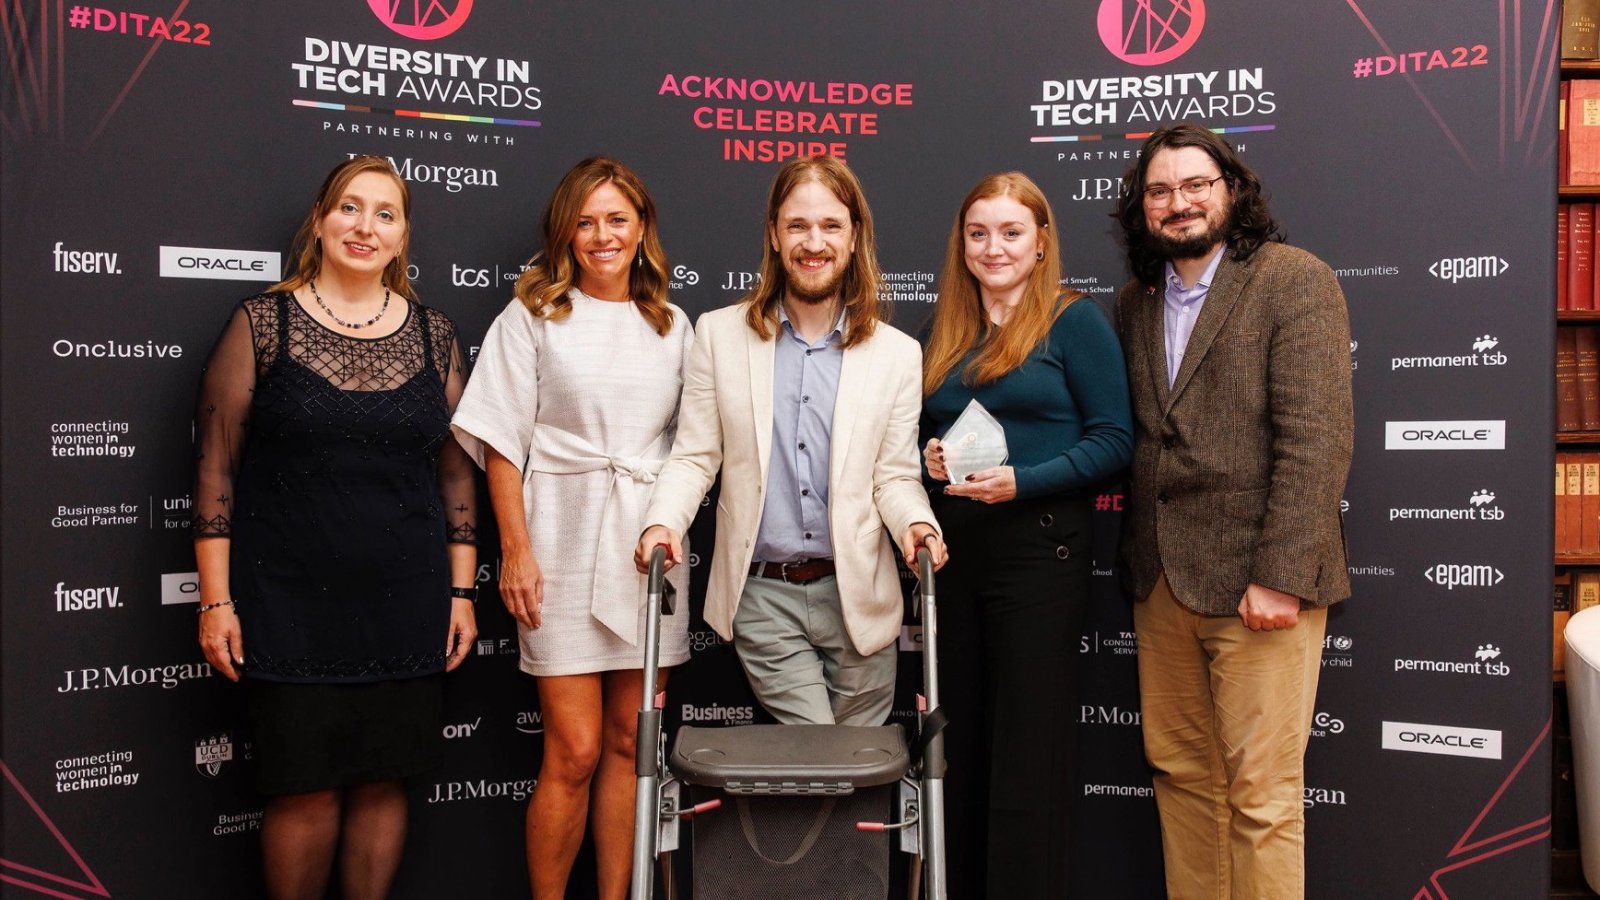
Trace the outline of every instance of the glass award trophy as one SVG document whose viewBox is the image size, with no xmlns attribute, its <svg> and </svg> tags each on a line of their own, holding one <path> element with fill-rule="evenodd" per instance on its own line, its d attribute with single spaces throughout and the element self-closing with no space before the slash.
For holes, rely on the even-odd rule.
<svg viewBox="0 0 1600 900">
<path fill-rule="evenodd" d="M 1008 457 L 1008 449 L 1003 428 L 975 398 L 968 405 L 941 441 L 947 471 L 951 483 L 963 483 L 969 474 L 1004 464 Z"/>
</svg>

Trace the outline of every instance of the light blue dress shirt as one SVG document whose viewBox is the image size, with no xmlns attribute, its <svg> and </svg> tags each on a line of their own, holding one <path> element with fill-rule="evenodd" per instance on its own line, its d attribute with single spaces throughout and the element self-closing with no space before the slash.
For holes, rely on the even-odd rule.
<svg viewBox="0 0 1600 900">
<path fill-rule="evenodd" d="M 762 562 L 786 562 L 833 557 L 828 515 L 829 474 L 832 421 L 842 365 L 842 312 L 833 329 L 816 343 L 809 343 L 796 332 L 780 305 L 773 374 L 773 430 L 765 499 L 753 559 Z"/>
</svg>

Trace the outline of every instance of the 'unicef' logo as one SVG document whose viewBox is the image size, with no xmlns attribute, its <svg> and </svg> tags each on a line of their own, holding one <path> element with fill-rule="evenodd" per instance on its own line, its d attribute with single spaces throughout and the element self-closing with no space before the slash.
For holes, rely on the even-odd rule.
<svg viewBox="0 0 1600 900">
<path fill-rule="evenodd" d="M 1205 0 L 1102 0 L 1098 12 L 1098 33 L 1103 44 L 1110 52 L 1125 62 L 1136 65 L 1153 66 L 1171 62 L 1189 50 L 1200 36 L 1205 20 Z"/>
<path fill-rule="evenodd" d="M 450 36 L 465 23 L 473 8 L 473 0 L 412 0 L 366 0 L 372 11 L 388 28 L 404 37 L 420 40 L 434 40 Z"/>
</svg>

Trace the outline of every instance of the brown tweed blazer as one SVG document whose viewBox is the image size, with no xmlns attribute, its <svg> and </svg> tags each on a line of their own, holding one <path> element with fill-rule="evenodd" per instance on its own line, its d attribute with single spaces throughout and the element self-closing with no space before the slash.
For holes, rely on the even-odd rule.
<svg viewBox="0 0 1600 900">
<path fill-rule="evenodd" d="M 1302 598 L 1302 608 L 1322 607 L 1347 598 L 1350 592 L 1340 506 L 1352 455 L 1353 427 L 1348 314 L 1339 284 L 1328 266 L 1305 251 L 1280 243 L 1266 243 L 1244 263 L 1225 253 L 1205 300 L 1172 389 L 1166 385 L 1162 290 L 1131 282 L 1118 294 L 1117 319 L 1126 354 L 1135 423 L 1135 450 L 1120 550 L 1124 591 L 1138 601 L 1148 596 L 1162 571 L 1183 605 L 1205 615 L 1233 616 L 1248 583 L 1258 583 Z"/>
</svg>

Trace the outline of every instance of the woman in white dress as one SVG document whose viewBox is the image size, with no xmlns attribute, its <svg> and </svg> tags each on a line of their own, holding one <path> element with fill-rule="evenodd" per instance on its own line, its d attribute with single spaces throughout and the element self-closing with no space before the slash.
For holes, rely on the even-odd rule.
<svg viewBox="0 0 1600 900">
<path fill-rule="evenodd" d="M 654 204 L 638 176 L 620 162 L 596 156 L 579 163 L 559 183 L 542 219 L 545 246 L 516 284 L 516 296 L 491 326 L 452 424 L 458 439 L 485 469 L 501 543 L 500 596 L 519 625 L 522 670 L 536 676 L 544 727 L 543 759 L 526 818 L 527 856 L 534 898 L 561 900 L 589 817 L 593 821 L 601 898 L 625 897 L 631 866 L 636 715 L 642 699 L 644 584 L 630 557 L 656 475 L 671 448 L 691 327 L 683 311 L 667 301 L 667 261 L 659 240 Z M 661 666 L 679 665 L 688 659 L 686 603 L 663 621 Z"/>
</svg>

